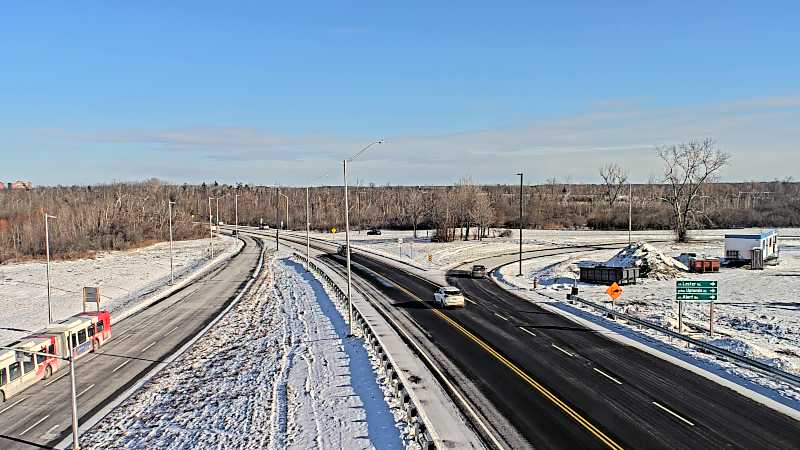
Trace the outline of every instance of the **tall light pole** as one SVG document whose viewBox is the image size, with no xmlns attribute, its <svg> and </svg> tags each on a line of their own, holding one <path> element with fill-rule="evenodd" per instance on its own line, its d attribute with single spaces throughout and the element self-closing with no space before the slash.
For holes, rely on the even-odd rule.
<svg viewBox="0 0 800 450">
<path fill-rule="evenodd" d="M 289 200 L 288 196 L 283 194 L 279 192 L 279 195 L 285 199 L 285 222 L 283 225 L 285 230 L 289 228 Z"/>
<path fill-rule="evenodd" d="M 54 219 L 58 217 L 50 215 L 45 212 L 44 214 L 46 241 L 46 267 L 47 289 L 48 313 L 48 323 L 52 323 L 51 296 L 50 266 L 50 257 L 49 234 L 49 230 L 48 219 Z"/>
<path fill-rule="evenodd" d="M 629 222 L 629 226 L 628 241 L 630 247 L 632 240 L 632 188 L 632 184 L 629 184 L 629 218 L 628 216 Z"/>
<path fill-rule="evenodd" d="M 211 258 L 215 257 L 214 256 L 213 229 L 213 219 L 211 205 L 211 201 L 216 198 L 212 197 L 208 197 L 209 224 L 210 236 L 210 242 Z"/>
<path fill-rule="evenodd" d="M 219 227 L 220 224 L 220 220 L 219 205 L 219 201 L 221 197 L 217 197 L 215 198 L 216 202 L 216 222 Z"/>
<path fill-rule="evenodd" d="M 238 215 L 238 198 L 241 194 L 235 194 L 235 232 L 238 237 L 238 222 L 239 224 Z"/>
<path fill-rule="evenodd" d="M 306 186 L 306 238 L 307 260 L 306 267 L 307 271 L 310 271 L 310 215 L 309 210 L 310 212 L 309 201 L 309 188 L 310 187 Z"/>
<path fill-rule="evenodd" d="M 172 206 L 176 202 L 169 200 L 168 203 L 169 227 L 170 249 L 170 285 L 174 284 L 174 274 L 173 251 L 173 236 L 172 213 Z"/>
<path fill-rule="evenodd" d="M 344 197 L 346 245 L 347 273 L 347 290 L 348 312 L 348 335 L 352 335 L 353 327 L 353 313 L 351 291 L 352 293 L 351 260 L 351 252 L 349 234 L 349 210 L 348 195 L 347 172 L 347 158 L 343 162 L 344 193 Z M 375 144 L 383 144 L 382 139 L 371 143 L 355 154 L 350 159 L 351 162 Z"/>
<path fill-rule="evenodd" d="M 523 235 L 523 173 L 516 174 L 520 177 L 520 187 L 519 210 L 519 271 L 518 276 L 522 277 L 522 257 Z"/>
</svg>

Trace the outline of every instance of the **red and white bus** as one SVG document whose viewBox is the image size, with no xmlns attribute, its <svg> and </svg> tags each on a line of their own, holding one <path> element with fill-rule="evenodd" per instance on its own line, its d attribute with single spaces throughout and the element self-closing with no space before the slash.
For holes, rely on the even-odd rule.
<svg viewBox="0 0 800 450">
<path fill-rule="evenodd" d="M 17 359 L 17 352 L 13 350 L 2 350 L 0 354 L 0 401 L 4 401 L 22 391 L 40 380 L 49 378 L 60 366 L 59 360 L 53 357 L 20 353 L 23 358 Z M 56 336 L 36 334 L 24 338 L 11 344 L 10 347 L 17 348 L 23 350 L 54 354 L 58 351 Z"/>
<path fill-rule="evenodd" d="M 72 356 L 77 359 L 89 352 L 94 351 L 106 342 L 111 336 L 111 325 L 110 314 L 107 310 L 97 312 L 84 312 L 63 320 L 51 323 L 47 328 L 45 333 L 56 337 L 61 350 L 60 355 L 64 357 Z"/>
<path fill-rule="evenodd" d="M 45 353 L 78 359 L 85 354 L 96 350 L 111 337 L 111 320 L 109 311 L 84 312 L 63 320 L 51 323 L 47 328 L 12 343 L 8 346 L 17 349 Z M 19 353 L 23 357 L 17 358 L 17 350 L 0 350 L 0 402 L 3 402 L 41 380 L 49 377 L 68 362 L 52 357 Z"/>
</svg>

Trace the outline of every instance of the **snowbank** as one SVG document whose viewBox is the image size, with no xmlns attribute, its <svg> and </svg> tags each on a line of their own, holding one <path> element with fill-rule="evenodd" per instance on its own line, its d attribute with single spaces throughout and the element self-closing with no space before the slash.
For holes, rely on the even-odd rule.
<svg viewBox="0 0 800 450">
<path fill-rule="evenodd" d="M 688 267 L 684 264 L 676 259 L 666 255 L 651 244 L 641 242 L 637 242 L 629 245 L 613 257 L 603 264 L 610 267 L 638 267 L 640 270 L 640 276 L 657 279 L 669 279 L 677 277 L 681 272 L 688 272 Z"/>
<path fill-rule="evenodd" d="M 378 385 L 368 356 L 360 342 L 346 339 L 346 326 L 322 287 L 297 264 L 285 259 L 273 260 L 251 295 L 247 296 L 188 351 L 82 437 L 85 448 L 362 448 L 401 449 L 405 446 L 391 412 Z"/>
<path fill-rule="evenodd" d="M 102 301 L 101 306 L 117 314 L 132 307 L 142 298 L 168 286 L 170 276 L 169 243 L 161 243 L 139 249 L 101 253 L 94 259 L 51 262 L 51 297 L 52 313 L 54 321 L 82 311 L 82 287 L 87 286 L 97 286 L 101 288 Z M 46 277 L 46 263 L 37 261 L 17 264 L 0 265 L 0 303 L 0 328 L 13 328 L 25 330 L 42 329 L 48 323 Z M 210 260 L 208 239 L 174 242 L 174 267 L 176 281 L 196 271 Z M 234 253 L 242 243 L 237 239 L 222 235 L 215 244 L 215 256 Z M 9 342 L 28 333 L 0 329 L 0 343 Z"/>
</svg>

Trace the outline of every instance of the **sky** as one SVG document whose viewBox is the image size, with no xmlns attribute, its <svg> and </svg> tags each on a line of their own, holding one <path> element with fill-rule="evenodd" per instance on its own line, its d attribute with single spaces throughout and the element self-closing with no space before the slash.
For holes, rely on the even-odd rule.
<svg viewBox="0 0 800 450">
<path fill-rule="evenodd" d="M 86 1 L 44 1 L 6 3 L 0 16 L 0 181 L 29 180 L 38 185 L 89 184 L 157 178 L 174 183 L 212 181 L 286 185 L 341 184 L 341 161 L 375 140 L 384 139 L 348 166 L 353 181 L 381 184 L 448 184 L 465 175 L 481 183 L 515 183 L 517 172 L 525 172 L 527 181 L 600 182 L 598 168 L 611 162 L 624 166 L 636 183 L 657 179 L 663 172 L 655 148 L 710 137 L 733 158 L 721 175 L 724 180 L 770 180 L 797 177 L 800 160 L 800 2 L 567 2 L 424 2 L 326 1 L 322 2 Z"/>
</svg>

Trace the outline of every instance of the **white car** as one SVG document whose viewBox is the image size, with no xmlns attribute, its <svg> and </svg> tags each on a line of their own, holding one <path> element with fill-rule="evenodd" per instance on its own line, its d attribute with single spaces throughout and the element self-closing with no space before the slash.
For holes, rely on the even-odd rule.
<svg viewBox="0 0 800 450">
<path fill-rule="evenodd" d="M 465 307 L 465 298 L 458 288 L 451 286 L 444 287 L 440 287 L 438 291 L 434 295 L 435 303 L 442 307 Z"/>
</svg>

